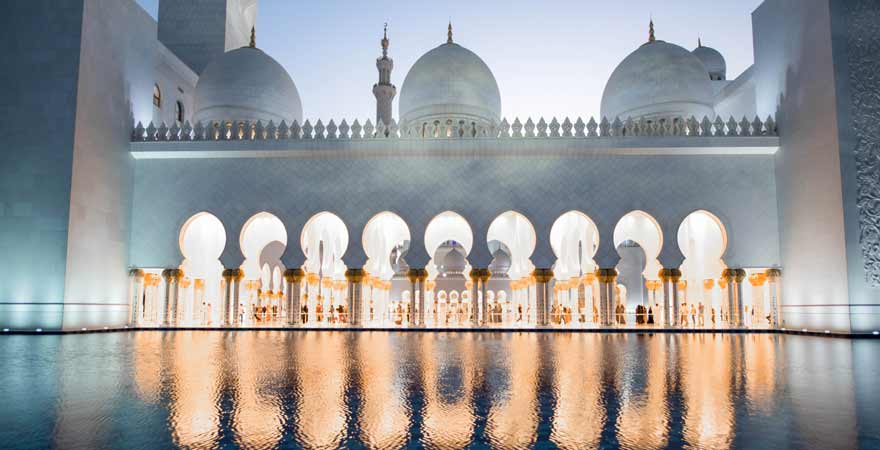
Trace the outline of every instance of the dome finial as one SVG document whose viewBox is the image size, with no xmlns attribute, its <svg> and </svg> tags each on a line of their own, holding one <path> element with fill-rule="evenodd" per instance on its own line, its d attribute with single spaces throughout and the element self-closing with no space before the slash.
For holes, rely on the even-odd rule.
<svg viewBox="0 0 880 450">
<path fill-rule="evenodd" d="M 387 31 L 388 25 L 387 21 L 384 25 L 383 38 L 381 42 L 381 44 L 383 52 L 383 58 L 387 56 L 390 42 L 387 36 Z"/>
<path fill-rule="evenodd" d="M 655 35 L 654 24 L 652 19 L 651 17 L 649 24 L 649 35 L 648 42 L 651 43 L 655 42 Z"/>
<path fill-rule="evenodd" d="M 447 42 L 448 44 L 452 44 L 453 42 L 453 30 L 452 26 L 451 19 L 450 19 L 448 27 L 448 37 Z"/>
<path fill-rule="evenodd" d="M 698 36 L 698 48 L 701 48 L 702 46 L 701 37 Z"/>
<path fill-rule="evenodd" d="M 255 27 L 256 26 L 252 27 L 250 40 L 249 47 L 252 48 L 256 48 L 256 40 L 255 31 Z"/>
</svg>

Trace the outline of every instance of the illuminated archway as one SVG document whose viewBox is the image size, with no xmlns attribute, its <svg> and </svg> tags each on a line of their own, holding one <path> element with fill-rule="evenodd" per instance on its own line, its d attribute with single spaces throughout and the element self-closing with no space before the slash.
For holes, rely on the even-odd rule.
<svg viewBox="0 0 880 450">
<path fill-rule="evenodd" d="M 513 279 L 529 275 L 534 268 L 530 260 L 536 246 L 537 238 L 534 226 L 524 215 L 514 211 L 506 211 L 493 220 L 488 229 L 487 236 L 487 244 L 496 241 L 501 242 L 509 251 L 508 255 L 511 260 L 508 276 Z"/>
<path fill-rule="evenodd" d="M 284 269 L 281 259 L 288 241 L 288 236 L 285 226 L 277 216 L 267 212 L 260 212 L 251 217 L 242 228 L 240 235 L 240 247 L 245 259 L 241 267 L 244 275 L 239 301 L 240 320 L 246 324 L 265 323 L 277 320 L 282 313 L 282 296 L 283 286 L 280 280 L 273 279 L 273 272 L 281 273 Z"/>
<path fill-rule="evenodd" d="M 348 229 L 342 219 L 329 212 L 320 212 L 308 220 L 301 234 L 301 246 L 306 258 L 304 269 L 307 273 L 303 302 L 308 310 L 308 322 L 312 323 L 319 322 L 332 323 L 342 317 L 338 310 L 347 308 L 345 300 L 346 283 L 345 278 L 346 265 L 341 261 L 349 243 Z"/>
<path fill-rule="evenodd" d="M 184 259 L 181 265 L 185 277 L 181 284 L 181 300 L 178 307 L 179 323 L 183 325 L 213 325 L 219 323 L 220 316 L 221 296 L 220 285 L 223 267 L 219 260 L 226 243 L 226 233 L 222 222 L 215 216 L 206 212 L 199 212 L 186 221 L 179 232 L 179 246 Z"/>
<path fill-rule="evenodd" d="M 626 313 L 634 314 L 638 305 L 644 305 L 650 310 L 652 317 L 656 316 L 662 301 L 658 290 L 648 290 L 647 285 L 654 285 L 653 281 L 658 280 L 660 271 L 662 267 L 658 259 L 663 243 L 663 235 L 659 223 L 650 215 L 643 211 L 635 210 L 622 217 L 615 226 L 613 240 L 615 248 L 621 257 L 621 261 L 618 267 L 618 280 L 620 284 L 626 285 Z"/>
<path fill-rule="evenodd" d="M 722 258 L 727 246 L 727 235 L 725 227 L 718 217 L 706 210 L 698 210 L 688 215 L 678 228 L 677 241 L 680 249 L 685 258 L 681 266 L 684 295 L 682 302 L 688 310 L 694 310 L 697 314 L 685 315 L 697 317 L 701 305 L 703 310 L 702 324 L 710 324 L 712 308 L 718 313 L 727 309 L 727 304 L 722 298 L 722 289 L 719 283 L 712 281 L 718 278 L 726 266 Z"/>
<path fill-rule="evenodd" d="M 409 248 L 411 237 L 409 227 L 401 217 L 391 212 L 385 211 L 374 216 L 365 226 L 362 237 L 362 246 L 368 258 L 364 268 L 370 276 L 383 281 L 391 280 L 401 265 L 405 265 L 403 257 Z M 364 288 L 364 300 L 367 305 L 366 309 L 374 311 L 373 321 L 385 325 L 396 310 L 396 305 L 390 301 L 390 292 L 385 289 L 378 289 L 376 282 L 368 285 Z"/>
</svg>

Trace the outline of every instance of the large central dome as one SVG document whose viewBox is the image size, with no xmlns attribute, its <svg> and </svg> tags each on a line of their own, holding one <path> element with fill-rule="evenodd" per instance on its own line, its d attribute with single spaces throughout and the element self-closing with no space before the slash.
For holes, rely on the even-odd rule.
<svg viewBox="0 0 880 450">
<path fill-rule="evenodd" d="M 622 120 L 629 118 L 695 117 L 699 119 L 705 116 L 714 117 L 714 101 L 710 78 L 706 68 L 697 56 L 680 46 L 657 40 L 644 44 L 624 59 L 614 71 L 606 84 L 602 99 L 601 114 L 611 120 L 618 117 Z"/>
<path fill-rule="evenodd" d="M 266 125 L 271 119 L 277 125 L 284 119 L 288 124 L 295 120 L 302 122 L 303 116 L 301 99 L 294 82 L 285 69 L 275 60 L 258 48 L 252 47 L 244 47 L 221 55 L 209 64 L 202 73 L 196 85 L 195 94 L 194 120 L 203 122 L 246 121 L 261 121 Z"/>
<path fill-rule="evenodd" d="M 404 126 L 411 126 L 420 122 L 432 122 L 436 120 L 461 120 L 486 125 L 498 124 L 501 114 L 501 105 L 500 92 L 494 76 L 484 61 L 473 52 L 455 43 L 449 42 L 430 51 L 421 57 L 408 72 L 402 87 L 399 106 L 401 122 Z"/>
</svg>

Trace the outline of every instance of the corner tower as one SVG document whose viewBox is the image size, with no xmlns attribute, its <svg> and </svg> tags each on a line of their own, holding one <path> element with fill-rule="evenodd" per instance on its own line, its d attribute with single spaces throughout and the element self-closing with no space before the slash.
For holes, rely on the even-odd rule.
<svg viewBox="0 0 880 450">
<path fill-rule="evenodd" d="M 396 95 L 397 89 L 391 82 L 391 73 L 393 69 L 393 59 L 388 57 L 388 50 L 390 42 L 387 36 L 387 22 L 384 29 L 383 39 L 381 41 L 382 53 L 382 57 L 378 58 L 376 64 L 379 74 L 379 82 L 373 86 L 373 91 L 377 104 L 377 109 L 376 118 L 377 124 L 380 120 L 386 125 L 390 124 L 392 119 L 392 101 Z"/>
<path fill-rule="evenodd" d="M 240 48 L 248 45 L 251 30 L 255 23 L 258 0 L 160 0 L 158 14 L 158 39 L 194 71 L 199 75 L 210 62 L 227 51 Z"/>
</svg>

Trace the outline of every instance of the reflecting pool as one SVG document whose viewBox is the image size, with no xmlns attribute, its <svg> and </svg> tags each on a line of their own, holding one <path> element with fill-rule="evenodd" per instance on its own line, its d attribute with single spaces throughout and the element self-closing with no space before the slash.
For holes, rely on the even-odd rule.
<svg viewBox="0 0 880 450">
<path fill-rule="evenodd" d="M 147 331 L 55 336 L 2 336 L 0 345 L 0 447 L 15 449 L 47 448 L 78 449 L 239 448 L 548 448 L 839 449 L 880 448 L 880 341 L 755 334 L 691 334 L 428 333 L 236 331 Z"/>
</svg>

